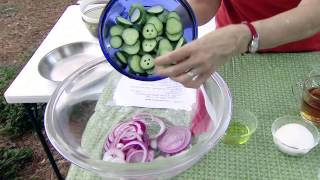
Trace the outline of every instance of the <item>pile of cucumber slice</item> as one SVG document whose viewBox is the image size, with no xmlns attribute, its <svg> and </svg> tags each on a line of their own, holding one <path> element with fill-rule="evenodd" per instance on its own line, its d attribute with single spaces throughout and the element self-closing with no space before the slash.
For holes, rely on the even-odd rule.
<svg viewBox="0 0 320 180">
<path fill-rule="evenodd" d="M 116 24 L 109 29 L 110 38 L 109 42 L 111 47 L 117 49 L 115 55 L 119 65 L 124 69 L 128 66 L 130 71 L 136 75 L 145 76 L 153 74 L 154 66 L 154 59 L 158 56 L 160 56 L 183 46 L 185 42 L 183 35 L 184 28 L 179 14 L 174 11 L 169 11 L 160 5 L 158 5 L 146 8 L 140 4 L 132 4 L 129 11 L 129 19 L 120 16 L 116 18 Z"/>
</svg>

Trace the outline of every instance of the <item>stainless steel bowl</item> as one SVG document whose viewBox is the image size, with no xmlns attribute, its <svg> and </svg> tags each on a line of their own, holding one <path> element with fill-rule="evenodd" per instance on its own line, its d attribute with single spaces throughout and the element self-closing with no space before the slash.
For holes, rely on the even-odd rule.
<svg viewBox="0 0 320 180">
<path fill-rule="evenodd" d="M 62 82 L 55 91 L 48 103 L 45 115 L 45 129 L 50 141 L 60 154 L 73 163 L 87 170 L 103 177 L 114 178 L 125 177 L 123 178 L 146 179 L 163 179 L 172 177 L 192 166 L 204 155 L 217 144 L 225 132 L 230 122 L 232 106 L 232 99 L 228 87 L 221 77 L 216 73 L 206 81 L 203 87 L 203 92 L 206 94 L 205 99 L 205 106 L 212 120 L 209 132 L 203 134 L 196 144 L 191 147 L 185 154 L 160 160 L 153 161 L 149 163 L 125 164 L 112 163 L 92 158 L 90 154 L 81 146 L 81 138 L 87 125 L 93 123 L 88 123 L 89 118 L 94 113 L 96 103 L 102 91 L 105 87 L 105 83 L 111 76 L 110 72 L 114 72 L 113 68 L 103 59 L 98 59 L 82 67 L 75 73 Z"/>
<path fill-rule="evenodd" d="M 40 61 L 38 65 L 38 71 L 41 76 L 51 81 L 58 82 L 62 81 L 71 74 L 79 68 L 89 62 L 99 57 L 103 57 L 100 47 L 98 43 L 86 42 L 76 42 L 61 46 L 53 50 L 44 56 Z"/>
</svg>

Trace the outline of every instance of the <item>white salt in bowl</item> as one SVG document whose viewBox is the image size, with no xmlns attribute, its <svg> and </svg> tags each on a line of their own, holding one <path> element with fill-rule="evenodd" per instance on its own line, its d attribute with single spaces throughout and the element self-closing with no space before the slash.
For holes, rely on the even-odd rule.
<svg viewBox="0 0 320 180">
<path fill-rule="evenodd" d="M 318 145 L 320 139 L 320 135 L 318 129 L 313 123 L 309 122 L 298 116 L 284 116 L 277 119 L 273 122 L 271 130 L 273 137 L 273 141 L 280 151 L 286 154 L 293 156 L 297 156 L 307 154 L 311 150 Z"/>
</svg>

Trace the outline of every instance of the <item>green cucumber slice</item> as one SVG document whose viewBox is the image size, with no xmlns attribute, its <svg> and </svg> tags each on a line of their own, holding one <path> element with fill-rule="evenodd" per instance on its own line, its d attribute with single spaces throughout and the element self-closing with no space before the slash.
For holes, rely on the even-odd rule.
<svg viewBox="0 0 320 180">
<path fill-rule="evenodd" d="M 128 26 L 132 26 L 133 24 L 128 20 L 120 16 L 119 15 L 116 19 L 117 23 L 120 25 Z"/>
<path fill-rule="evenodd" d="M 166 53 L 173 51 L 173 48 L 169 40 L 165 38 L 161 40 L 160 39 L 158 50 L 158 55 L 160 55 L 160 56 L 165 54 Z"/>
<path fill-rule="evenodd" d="M 157 43 L 156 39 L 147 39 L 143 40 L 142 44 L 142 48 L 144 52 L 150 52 L 154 50 L 157 45 Z"/>
<path fill-rule="evenodd" d="M 130 45 L 124 44 L 124 47 L 123 45 L 122 50 L 126 53 L 130 55 L 134 55 L 138 53 L 140 49 L 140 41 L 138 40 L 134 45 Z"/>
<path fill-rule="evenodd" d="M 131 16 L 130 17 L 130 21 L 133 23 L 135 23 L 139 21 L 142 16 L 141 12 L 137 7 L 133 12 Z"/>
<path fill-rule="evenodd" d="M 154 73 L 154 68 L 146 70 L 146 73 L 149 75 L 153 75 Z"/>
<path fill-rule="evenodd" d="M 165 9 L 162 13 L 157 15 L 157 16 L 162 23 L 166 23 L 167 19 L 167 15 L 170 13 L 166 10 Z"/>
<path fill-rule="evenodd" d="M 147 24 L 143 27 L 142 34 L 145 39 L 151 39 L 156 38 L 158 33 L 154 25 L 152 24 Z"/>
<path fill-rule="evenodd" d="M 110 44 L 112 48 L 116 48 L 116 49 L 121 47 L 122 45 L 122 38 L 121 40 L 120 36 L 112 36 L 110 39 Z"/>
<path fill-rule="evenodd" d="M 122 33 L 124 29 L 122 26 L 118 25 L 115 25 L 111 27 L 110 30 L 110 36 L 121 36 Z"/>
<path fill-rule="evenodd" d="M 140 67 L 145 70 L 152 69 L 154 66 L 154 59 L 150 54 L 146 54 L 142 56 L 140 62 Z"/>
<path fill-rule="evenodd" d="M 166 34 L 167 38 L 171 41 L 178 41 L 183 35 L 182 31 L 181 33 L 173 34 L 174 35 L 167 33 Z"/>
<path fill-rule="evenodd" d="M 129 66 L 130 70 L 134 72 L 135 73 L 137 73 L 142 74 L 146 72 L 140 67 L 140 65 L 141 57 L 138 55 L 133 55 L 129 60 Z"/>
<path fill-rule="evenodd" d="M 121 62 L 123 64 L 128 64 L 127 58 L 126 57 L 124 53 L 124 52 L 119 51 L 117 52 L 116 53 L 116 57 L 120 63 Z"/>
<path fill-rule="evenodd" d="M 158 14 L 163 12 L 164 10 L 164 8 L 162 6 L 158 5 L 154 6 L 153 6 L 146 11 L 149 13 L 154 14 Z"/>
<path fill-rule="evenodd" d="M 165 49 L 163 50 L 159 50 L 158 55 L 161 56 L 166 54 L 172 51 Z"/>
<path fill-rule="evenodd" d="M 181 37 L 177 43 L 175 49 L 175 50 L 183 46 L 183 45 L 185 41 L 184 37 Z"/>
<path fill-rule="evenodd" d="M 132 15 L 135 10 L 135 9 L 139 9 L 143 15 L 145 13 L 145 9 L 144 6 L 143 6 L 139 3 L 135 3 L 133 4 L 132 4 L 130 8 L 128 13 L 130 17 Z"/>
<path fill-rule="evenodd" d="M 124 30 L 122 34 L 122 38 L 127 45 L 134 45 L 137 41 L 139 38 L 139 33 L 136 29 L 132 28 L 128 28 Z"/>
<path fill-rule="evenodd" d="M 157 35 L 160 36 L 163 31 L 163 23 L 155 16 L 150 17 L 147 21 L 147 24 L 153 24 L 155 27 L 158 33 Z"/>
<path fill-rule="evenodd" d="M 166 32 L 170 34 L 175 34 L 179 33 L 183 31 L 183 27 L 181 21 L 180 21 L 175 18 L 169 18 L 167 19 L 166 28 Z"/>
<path fill-rule="evenodd" d="M 180 15 L 176 12 L 174 11 L 172 11 L 168 13 L 167 18 L 167 19 L 171 18 L 175 18 L 180 21 L 181 21 Z"/>
<path fill-rule="evenodd" d="M 163 36 L 159 36 L 157 37 L 156 38 L 157 43 L 158 42 L 162 40 L 163 39 L 165 38 Z"/>
</svg>

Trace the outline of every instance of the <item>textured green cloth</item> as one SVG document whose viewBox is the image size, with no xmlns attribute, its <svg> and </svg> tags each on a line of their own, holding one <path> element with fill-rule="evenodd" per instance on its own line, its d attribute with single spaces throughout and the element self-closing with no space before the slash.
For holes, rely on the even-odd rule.
<svg viewBox="0 0 320 180">
<path fill-rule="evenodd" d="M 286 115 L 298 115 L 298 111 L 294 97 L 291 92 L 291 86 L 306 76 L 312 69 L 320 69 L 320 53 L 296 53 L 294 54 L 274 54 L 252 55 L 246 55 L 235 58 L 234 60 L 220 69 L 219 72 L 226 81 L 233 94 L 234 108 L 240 108 L 249 110 L 257 116 L 259 123 L 257 130 L 246 144 L 242 145 L 226 145 L 221 143 L 213 149 L 197 164 L 187 171 L 179 175 L 176 179 L 215 179 L 219 180 L 224 179 L 237 180 L 235 179 L 266 180 L 317 180 L 320 172 L 320 147 L 318 146 L 306 155 L 301 157 L 290 157 L 278 151 L 273 142 L 271 131 L 271 125 L 276 118 Z"/>
<path fill-rule="evenodd" d="M 298 115 L 298 110 L 293 96 L 291 92 L 291 86 L 296 82 L 304 78 L 312 69 L 320 69 L 320 53 L 297 53 L 293 54 L 274 54 L 252 55 L 246 55 L 235 58 L 228 64 L 220 68 L 219 72 L 227 82 L 233 96 L 234 108 L 240 108 L 249 110 L 257 116 L 259 123 L 257 130 L 246 144 L 242 145 L 227 145 L 220 143 L 191 168 L 173 179 L 193 179 L 197 180 L 216 179 L 228 179 L 233 180 L 237 179 L 268 180 L 286 179 L 291 180 L 316 180 L 320 171 L 320 147 L 317 147 L 308 154 L 301 157 L 290 157 L 278 151 L 273 143 L 271 131 L 272 122 L 277 118 L 284 115 Z M 70 174 L 82 173 L 82 175 L 91 176 L 87 173 L 84 173 L 78 169 L 75 172 L 73 166 L 69 173 Z M 83 180 L 83 176 L 75 176 Z"/>
</svg>

